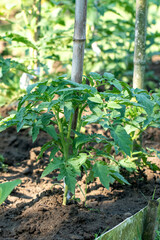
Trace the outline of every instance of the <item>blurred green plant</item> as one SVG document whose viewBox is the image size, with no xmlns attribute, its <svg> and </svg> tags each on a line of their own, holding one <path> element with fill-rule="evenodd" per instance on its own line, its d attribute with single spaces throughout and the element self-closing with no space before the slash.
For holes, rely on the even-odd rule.
<svg viewBox="0 0 160 240">
<path fill-rule="evenodd" d="M 7 166 L 4 162 L 5 160 L 5 159 L 1 153 L 0 156 L 0 171 L 3 170 L 1 171 L 6 170 Z"/>
<path fill-rule="evenodd" d="M 9 2 L 2 1 L 2 7 L 1 19 L 4 24 L 8 23 L 11 27 L 10 33 L 5 34 L 6 38 L 4 40 L 8 42 L 11 55 L 15 54 L 16 47 L 16 58 L 27 67 L 29 66 L 34 70 L 34 64 L 37 60 L 40 62 L 41 76 L 49 73 L 53 76 L 60 75 L 65 72 L 70 74 L 71 70 L 72 54 L 72 41 L 74 21 L 74 5 L 75 1 L 66 0 L 60 1 L 42 1 L 41 6 L 41 20 L 37 23 L 35 11 L 32 6 L 35 1 L 26 2 L 25 0 L 17 1 L 10 0 Z M 135 18 L 135 1 L 130 1 L 124 0 L 118 1 L 110 0 L 106 2 L 105 0 L 88 0 L 87 25 L 87 38 L 84 63 L 84 73 L 87 74 L 91 71 L 103 72 L 108 71 L 113 73 L 117 78 L 129 83 L 132 81 L 133 63 L 134 36 Z M 146 50 L 149 61 L 153 55 L 159 51 L 158 45 L 160 40 L 159 28 L 157 22 L 157 17 L 160 10 L 158 1 L 149 1 L 149 8 L 148 30 L 147 39 Z M 20 41 L 20 37 L 15 38 L 15 34 L 20 34 L 30 41 L 37 49 L 39 54 L 34 56 L 34 47 L 30 48 L 25 44 Z M 38 41 L 35 42 L 35 29 L 40 26 L 40 35 Z M 14 38 L 8 38 L 8 34 L 14 34 Z M 158 83 L 155 80 L 156 88 Z"/>
<path fill-rule="evenodd" d="M 20 79 L 21 75 L 19 75 L 23 72 L 30 75 L 35 75 L 35 73 L 31 70 L 27 69 L 25 65 L 24 64 L 11 59 L 11 58 L 4 59 L 1 55 L 0 57 L 0 106 L 7 104 L 14 104 L 15 100 L 16 102 L 18 98 L 24 94 L 24 89 L 21 89 L 20 86 Z"/>
</svg>

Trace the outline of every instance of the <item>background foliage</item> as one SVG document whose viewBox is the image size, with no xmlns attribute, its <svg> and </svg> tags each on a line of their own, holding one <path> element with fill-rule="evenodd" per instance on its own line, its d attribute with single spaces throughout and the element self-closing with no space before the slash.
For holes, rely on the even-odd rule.
<svg viewBox="0 0 160 240">
<path fill-rule="evenodd" d="M 72 58 L 72 44 L 74 25 L 74 10 L 75 0 L 66 0 L 62 1 L 44 0 L 41 3 L 41 21 L 37 23 L 36 7 L 34 3 L 39 1 L 11 0 L 6 1 L 2 0 L 1 5 L 0 19 L 1 29 L 0 35 L 1 43 L 0 51 L 1 55 L 0 59 L 1 95 L 0 104 L 4 104 L 4 97 L 11 96 L 5 99 L 7 103 L 12 95 L 16 96 L 12 92 L 17 92 L 16 97 L 22 94 L 19 85 L 19 80 L 23 72 L 28 72 L 29 68 L 34 69 L 37 58 L 40 63 L 41 70 L 40 77 L 50 74 L 54 77 L 63 73 L 70 75 Z M 84 64 L 84 74 L 95 71 L 102 73 L 106 71 L 112 72 L 117 78 L 129 83 L 132 81 L 133 62 L 134 40 L 135 10 L 135 1 L 129 1 L 125 0 L 117 1 L 110 0 L 106 2 L 105 0 L 88 0 L 87 21 L 87 35 Z M 160 13 L 159 4 L 158 0 L 149 1 L 148 16 L 147 55 L 148 62 L 154 54 L 159 54 L 159 49 L 158 45 L 160 40 L 160 34 L 158 31 L 157 17 Z M 155 83 L 146 81 L 146 87 L 154 88 L 158 88 L 158 80 L 155 76 Z M 35 29 L 40 26 L 40 38 L 35 42 Z M 148 69 L 146 76 L 147 79 L 154 78 L 153 72 Z M 37 50 L 38 55 L 34 54 Z M 7 60 L 3 59 L 7 56 Z"/>
</svg>

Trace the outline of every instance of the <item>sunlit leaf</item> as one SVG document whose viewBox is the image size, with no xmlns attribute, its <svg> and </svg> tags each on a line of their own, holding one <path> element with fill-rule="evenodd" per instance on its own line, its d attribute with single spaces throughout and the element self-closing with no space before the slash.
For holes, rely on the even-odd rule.
<svg viewBox="0 0 160 240">
<path fill-rule="evenodd" d="M 117 125 L 117 126 L 114 127 L 116 128 L 112 128 L 111 133 L 112 137 L 113 137 L 115 142 L 120 148 L 122 150 L 128 155 L 130 156 L 132 149 L 132 143 L 131 138 L 127 133 L 125 129 L 121 125 Z"/>
<path fill-rule="evenodd" d="M 13 41 L 20 42 L 24 44 L 28 47 L 30 47 L 37 50 L 37 48 L 34 43 L 33 44 L 30 40 L 23 36 L 19 34 L 15 33 L 6 33 L 5 38 L 6 39 L 7 38 L 8 39 L 9 38 Z"/>
<path fill-rule="evenodd" d="M 57 134 L 55 130 L 55 127 L 53 125 L 49 125 L 49 126 L 44 127 L 44 129 L 54 140 L 58 140 L 58 138 Z"/>
<path fill-rule="evenodd" d="M 1 205 L 12 191 L 17 185 L 21 183 L 21 180 L 20 179 L 16 179 L 16 180 L 8 182 L 2 183 L 0 185 L 0 205 Z"/>
<path fill-rule="evenodd" d="M 43 172 L 41 176 L 41 178 L 45 177 L 46 176 L 55 170 L 61 168 L 61 167 L 63 163 L 63 159 L 58 158 L 54 158 L 54 160 L 48 164 L 44 171 Z"/>
<path fill-rule="evenodd" d="M 93 167 L 94 177 L 99 177 L 99 178 L 101 182 L 104 186 L 105 187 L 108 189 L 109 189 L 109 185 L 111 180 L 110 174 L 109 167 L 102 162 L 96 162 Z"/>
<path fill-rule="evenodd" d="M 101 97 L 99 97 L 101 96 L 97 94 L 93 97 L 89 97 L 88 99 L 93 102 L 98 103 L 103 103 L 103 101 Z"/>
</svg>

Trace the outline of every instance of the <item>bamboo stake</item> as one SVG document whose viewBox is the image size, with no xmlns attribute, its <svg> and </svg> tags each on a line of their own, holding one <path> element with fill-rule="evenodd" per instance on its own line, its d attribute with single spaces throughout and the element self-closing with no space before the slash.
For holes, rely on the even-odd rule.
<svg viewBox="0 0 160 240">
<path fill-rule="evenodd" d="M 73 42 L 74 40 L 73 49 L 72 68 L 71 76 L 71 80 L 75 82 L 80 83 L 82 82 L 83 66 L 84 52 L 86 36 L 86 24 L 87 6 L 87 0 L 76 0 L 75 17 L 74 35 Z"/>
<path fill-rule="evenodd" d="M 86 37 L 86 28 L 87 8 L 87 0 L 76 0 L 75 13 L 75 23 L 74 28 L 73 47 L 73 52 L 72 65 L 71 80 L 75 82 L 80 83 L 82 82 L 83 68 L 84 53 Z M 72 128 L 76 130 L 78 111 L 78 107 L 73 117 Z"/>
<path fill-rule="evenodd" d="M 36 14 L 36 20 L 37 28 L 35 34 L 35 41 L 37 42 L 39 40 L 40 36 L 40 26 L 38 24 L 40 23 L 41 19 L 41 0 L 39 0 L 36 2 L 35 3 L 36 10 L 35 8 Z"/>
<path fill-rule="evenodd" d="M 34 2 L 33 7 L 36 18 L 36 24 L 37 26 L 34 34 L 34 38 L 35 42 L 38 42 L 40 38 L 41 31 L 39 23 L 40 23 L 41 19 L 41 0 L 34 0 Z M 39 51 L 35 50 L 34 51 L 34 57 L 36 60 L 35 65 L 34 63 L 34 67 L 36 70 L 37 75 L 41 74 L 39 73 L 40 69 L 39 69 L 40 67 L 39 54 L 40 56 Z"/>
<path fill-rule="evenodd" d="M 71 80 L 74 82 L 81 83 L 82 81 L 83 68 L 84 52 L 86 36 L 86 26 L 87 6 L 87 0 L 76 0 L 75 11 L 75 23 L 74 28 L 73 47 L 73 52 L 72 65 Z M 71 195 L 69 190 L 68 192 L 68 187 L 65 183 L 65 177 L 64 179 L 64 190 L 63 205 L 66 205 L 67 201 L 70 197 Z M 77 108 L 75 111 L 73 118 L 72 125 L 72 129 L 76 129 L 78 113 L 78 105 Z M 71 151 L 72 153 L 72 148 Z"/>
<path fill-rule="evenodd" d="M 145 57 L 145 49 L 147 25 L 147 0 L 136 0 L 136 15 L 135 34 L 135 40 L 134 59 L 134 64 L 133 83 L 133 88 L 138 88 L 142 89 L 144 85 L 145 67 L 145 62 L 146 64 Z"/>
</svg>

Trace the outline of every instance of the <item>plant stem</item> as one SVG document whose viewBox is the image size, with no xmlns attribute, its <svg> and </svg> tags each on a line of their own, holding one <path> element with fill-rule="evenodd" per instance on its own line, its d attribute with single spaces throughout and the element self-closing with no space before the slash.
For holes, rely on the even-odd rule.
<svg viewBox="0 0 160 240">
<path fill-rule="evenodd" d="M 68 191 L 68 187 L 65 183 L 64 191 L 63 201 L 63 205 L 66 205 L 67 203 L 67 197 Z M 65 178 L 64 181 L 65 182 Z"/>
<path fill-rule="evenodd" d="M 71 130 L 72 125 L 73 113 L 71 116 L 69 123 L 67 136 L 67 140 L 68 140 L 66 144 L 65 139 L 65 137 L 64 136 L 62 123 L 60 118 L 59 117 L 59 113 L 57 112 L 55 112 L 55 115 L 57 119 L 58 129 L 59 129 L 60 137 L 63 149 L 63 151 L 64 157 L 66 162 L 68 158 L 70 144 L 68 143 L 69 141 Z M 67 203 L 67 195 L 69 191 L 68 188 L 68 186 L 65 181 L 65 176 L 64 178 L 64 190 L 63 201 L 63 205 L 66 205 Z"/>
<path fill-rule="evenodd" d="M 59 129 L 60 137 L 63 149 L 63 152 L 65 160 L 69 159 L 68 158 L 68 152 L 67 145 L 64 138 L 63 129 L 62 125 L 61 120 L 59 117 L 59 113 L 57 112 L 55 112 L 55 115 L 57 119 L 58 129 Z"/>
<path fill-rule="evenodd" d="M 86 177 L 85 188 L 85 208 L 87 205 L 86 206 L 87 193 L 87 182 L 88 184 L 87 179 L 87 175 L 86 173 Z"/>
<path fill-rule="evenodd" d="M 86 105 L 85 103 L 83 107 L 78 109 L 78 113 L 77 122 L 76 131 L 79 132 L 80 132 L 81 128 L 81 121 L 82 123 L 81 119 L 82 115 L 84 109 L 86 108 L 87 104 Z"/>
<path fill-rule="evenodd" d="M 72 127 L 73 114 L 72 112 L 69 122 L 68 127 L 67 140 L 69 141 L 71 133 Z"/>
</svg>

